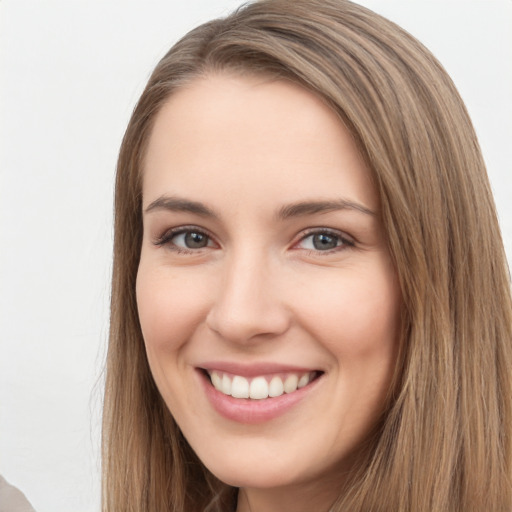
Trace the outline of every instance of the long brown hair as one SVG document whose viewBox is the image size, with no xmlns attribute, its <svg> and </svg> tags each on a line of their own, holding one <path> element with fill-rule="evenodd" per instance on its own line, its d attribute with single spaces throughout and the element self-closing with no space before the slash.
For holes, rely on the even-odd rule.
<svg viewBox="0 0 512 512">
<path fill-rule="evenodd" d="M 188 446 L 157 390 L 148 365 L 137 313 L 135 285 L 142 235 L 141 206 L 141 175 L 145 150 L 156 113 L 172 92 L 190 81 L 210 73 L 260 73 L 294 81 L 323 99 L 352 133 L 371 170 L 381 200 L 383 224 L 401 286 L 403 302 L 401 353 L 389 407 L 383 420 L 351 475 L 340 480 L 340 497 L 331 510 L 407 512 L 512 511 L 512 381 L 512 309 L 509 274 L 488 179 L 472 124 L 454 85 L 436 59 L 408 33 L 369 10 L 345 0 L 262 0 L 243 7 L 227 18 L 210 22 L 190 32 L 167 53 L 153 72 L 128 125 L 119 156 L 116 186 L 114 264 L 110 332 L 103 425 L 103 511 L 226 511 L 235 508 L 236 492 L 210 474 Z"/>
</svg>

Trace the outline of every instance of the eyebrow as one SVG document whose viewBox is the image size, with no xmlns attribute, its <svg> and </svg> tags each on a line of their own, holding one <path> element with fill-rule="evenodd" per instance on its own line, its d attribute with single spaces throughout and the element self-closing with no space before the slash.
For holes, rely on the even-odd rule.
<svg viewBox="0 0 512 512">
<path fill-rule="evenodd" d="M 376 213 L 360 203 L 344 199 L 339 199 L 337 200 L 307 201 L 290 204 L 283 207 L 278 211 L 277 218 L 280 219 L 287 219 L 291 217 L 303 216 L 339 210 L 354 210 L 372 216 L 376 216 Z"/>
<path fill-rule="evenodd" d="M 303 201 L 286 205 L 279 209 L 276 216 L 280 220 L 285 220 L 294 217 L 304 216 L 340 210 L 354 210 L 374 217 L 376 213 L 363 205 L 359 203 L 345 199 L 339 199 L 337 200 Z M 173 196 L 161 196 L 147 206 L 144 213 L 148 213 L 157 210 L 175 211 L 192 213 L 203 217 L 207 217 L 217 219 L 218 215 L 211 209 L 202 203 L 186 199 Z"/>
<path fill-rule="evenodd" d="M 200 202 L 193 201 L 182 198 L 170 196 L 161 196 L 146 207 L 145 212 L 146 213 L 157 210 L 178 211 L 192 213 L 204 217 L 216 218 L 218 217 L 215 212 Z"/>
</svg>

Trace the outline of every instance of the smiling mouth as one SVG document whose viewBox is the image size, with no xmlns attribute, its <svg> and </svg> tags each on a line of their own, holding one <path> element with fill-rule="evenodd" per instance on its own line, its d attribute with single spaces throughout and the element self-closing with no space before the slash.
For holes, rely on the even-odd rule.
<svg viewBox="0 0 512 512">
<path fill-rule="evenodd" d="M 225 395 L 241 399 L 261 400 L 278 397 L 284 394 L 291 394 L 298 390 L 307 386 L 319 377 L 324 372 L 318 371 L 313 371 L 301 373 L 297 373 L 291 372 L 283 374 L 263 375 L 250 378 L 215 370 L 204 370 L 214 388 Z"/>
</svg>

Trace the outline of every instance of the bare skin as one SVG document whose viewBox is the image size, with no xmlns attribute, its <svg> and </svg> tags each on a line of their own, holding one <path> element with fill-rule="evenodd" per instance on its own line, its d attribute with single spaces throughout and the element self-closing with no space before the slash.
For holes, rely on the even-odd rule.
<svg viewBox="0 0 512 512">
<path fill-rule="evenodd" d="M 369 173 L 351 137 L 332 111 L 311 93 L 294 84 L 262 78 L 221 75 L 203 77 L 176 92 L 158 114 L 145 159 L 143 186 L 144 236 L 137 282 L 138 308 L 150 366 L 158 388 L 189 443 L 206 466 L 222 481 L 240 488 L 238 512 L 327 510 L 336 498 L 343 473 L 350 469 L 351 458 L 381 414 L 396 358 L 400 296 L 395 273 L 389 257 L 379 214 L 379 200 Z M 293 373 L 308 376 L 306 386 L 276 398 L 235 398 L 215 388 L 213 380 L 225 376 L 230 387 L 235 375 L 250 385 L 259 371 L 267 384 L 276 375 L 284 381 Z"/>
</svg>

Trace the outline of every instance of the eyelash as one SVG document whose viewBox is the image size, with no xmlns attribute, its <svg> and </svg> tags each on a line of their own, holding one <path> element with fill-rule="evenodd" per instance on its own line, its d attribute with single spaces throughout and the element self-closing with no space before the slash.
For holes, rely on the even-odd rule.
<svg viewBox="0 0 512 512">
<path fill-rule="evenodd" d="M 212 239 L 211 235 L 206 231 L 195 226 L 182 226 L 167 231 L 155 240 L 154 244 L 158 246 L 168 246 L 169 249 L 179 254 L 191 254 L 196 253 L 203 248 L 192 248 L 181 247 L 172 242 L 172 239 L 181 234 L 193 233 L 205 236 L 210 242 Z"/>
<path fill-rule="evenodd" d="M 193 226 L 182 226 L 167 231 L 153 242 L 157 246 L 168 246 L 169 249 L 179 254 L 192 254 L 197 253 L 201 250 L 210 246 L 195 248 L 187 248 L 179 246 L 172 242 L 173 238 L 183 234 L 192 233 L 201 235 L 207 237 L 208 242 L 212 241 L 211 235 L 203 229 Z M 333 248 L 324 250 L 316 249 L 305 249 L 308 253 L 318 255 L 326 255 L 351 248 L 355 246 L 355 242 L 341 232 L 325 228 L 311 228 L 302 234 L 301 238 L 292 246 L 295 247 L 309 238 L 318 235 L 325 235 L 338 239 L 339 245 Z"/>
<path fill-rule="evenodd" d="M 355 247 L 355 242 L 341 232 L 326 228 L 311 228 L 303 234 L 298 242 L 294 244 L 294 247 L 308 239 L 316 235 L 326 235 L 338 239 L 339 245 L 331 249 L 324 250 L 314 249 L 305 249 L 311 254 L 316 254 L 327 255 Z"/>
</svg>

